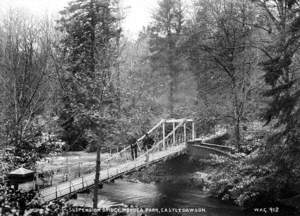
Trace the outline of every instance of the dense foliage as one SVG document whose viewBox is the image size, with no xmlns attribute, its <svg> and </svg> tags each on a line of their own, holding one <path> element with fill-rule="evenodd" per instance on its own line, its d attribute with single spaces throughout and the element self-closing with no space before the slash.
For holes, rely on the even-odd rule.
<svg viewBox="0 0 300 216">
<path fill-rule="evenodd" d="M 263 36 L 264 42 L 258 41 L 254 45 L 260 43 L 264 45 L 259 48 L 262 53 L 262 59 L 259 64 L 264 72 L 264 81 L 267 87 L 261 94 L 267 98 L 267 106 L 261 110 L 266 124 L 272 129 L 264 133 L 265 140 L 259 140 L 260 144 L 256 151 L 252 151 L 248 156 L 238 161 L 238 164 L 227 161 L 228 165 L 225 166 L 222 172 L 215 176 L 215 184 L 213 190 L 216 195 L 220 196 L 224 199 L 231 199 L 240 205 L 249 207 L 262 206 L 279 206 L 278 200 L 283 200 L 293 196 L 298 193 L 296 188 L 299 183 L 300 166 L 299 155 L 299 138 L 299 73 L 295 67 L 297 63 L 296 59 L 299 52 L 299 29 L 297 25 L 299 18 L 296 12 L 298 7 L 298 1 L 254 1 L 261 9 L 259 15 L 264 17 L 264 24 L 255 24 L 260 29 L 267 30 L 267 34 Z M 261 17 L 258 17 L 258 23 Z M 272 7 L 276 4 L 276 8 Z"/>
<path fill-rule="evenodd" d="M 63 73 L 63 92 L 61 96 L 63 107 L 60 113 L 60 124 L 64 130 L 62 136 L 62 140 L 66 142 L 70 150 L 82 150 L 90 143 L 98 142 L 97 139 L 104 140 L 107 134 L 104 130 L 112 123 L 114 113 L 116 97 L 116 92 L 111 79 L 111 72 L 115 59 L 117 47 L 116 42 L 120 36 L 120 30 L 118 26 L 118 21 L 116 9 L 113 1 L 108 1 L 79 0 L 70 2 L 69 6 L 62 12 L 61 10 L 60 29 L 63 33 L 63 38 L 59 47 L 61 51 L 65 69 Z"/>
<path fill-rule="evenodd" d="M 250 207 L 264 204 L 263 200 L 269 199 L 268 206 L 298 194 L 300 171 L 300 146 L 299 69 L 300 61 L 299 44 L 300 35 L 299 0 L 226 0 L 222 1 L 196 0 L 192 3 L 179 0 L 160 0 L 153 12 L 152 20 L 141 32 L 137 39 L 133 40 L 122 35 L 121 20 L 122 11 L 117 0 L 72 0 L 66 8 L 60 12 L 57 22 L 49 19 L 33 18 L 17 10 L 1 15 L 0 30 L 0 144 L 4 149 L 1 161 L 6 162 L 1 169 L 9 170 L 21 164 L 33 168 L 36 161 L 53 151 L 84 150 L 93 151 L 101 144 L 103 151 L 121 148 L 126 145 L 129 134 L 136 137 L 144 133 L 158 120 L 171 117 L 192 118 L 196 120 L 197 136 L 212 132 L 218 128 L 227 128 L 231 136 L 225 144 L 234 146 L 237 157 L 235 161 L 217 157 L 215 162 L 219 172 L 213 173 L 211 193 L 222 199 L 229 199 L 239 205 Z"/>
</svg>

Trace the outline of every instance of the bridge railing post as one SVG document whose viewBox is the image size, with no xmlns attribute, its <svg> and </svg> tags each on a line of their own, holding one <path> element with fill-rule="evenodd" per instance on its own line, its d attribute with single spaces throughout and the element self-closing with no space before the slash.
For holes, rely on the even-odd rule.
<svg viewBox="0 0 300 216">
<path fill-rule="evenodd" d="M 55 188 L 56 200 L 58 197 L 58 193 L 57 184 Z"/>
<path fill-rule="evenodd" d="M 174 130 L 173 135 L 173 145 L 177 144 L 176 143 L 176 136 L 175 125 L 176 127 L 175 122 L 173 122 L 173 132 Z"/>
<path fill-rule="evenodd" d="M 192 125 L 192 140 L 195 140 L 195 124 L 193 120 Z"/>
<path fill-rule="evenodd" d="M 165 149 L 165 122 L 167 121 L 163 121 L 162 125 L 163 131 L 163 149 Z"/>
<path fill-rule="evenodd" d="M 186 126 L 186 122 L 184 122 L 184 130 L 183 139 L 186 144 L 187 141 L 187 133 Z"/>
</svg>

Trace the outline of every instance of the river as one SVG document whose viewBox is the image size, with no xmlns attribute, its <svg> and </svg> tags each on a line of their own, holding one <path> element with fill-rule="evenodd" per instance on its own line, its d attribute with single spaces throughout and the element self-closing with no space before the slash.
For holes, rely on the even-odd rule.
<svg viewBox="0 0 300 216">
<path fill-rule="evenodd" d="M 163 181 L 155 183 L 153 182 L 149 183 L 145 183 L 138 181 L 130 181 L 127 179 L 120 179 L 112 183 L 106 183 L 99 191 L 98 199 L 99 201 L 98 205 L 103 208 L 122 205 L 124 206 L 135 206 L 143 208 L 155 208 L 159 209 L 164 208 L 196 208 L 202 212 L 194 213 L 191 215 L 216 216 L 239 216 L 243 215 L 240 209 L 236 207 L 213 198 L 209 197 L 206 191 L 197 186 L 183 184 L 179 182 L 167 182 Z M 160 166 L 164 166 L 164 171 L 166 175 L 172 175 L 172 178 L 179 179 L 183 177 L 187 178 L 191 178 L 191 176 L 199 175 L 199 170 L 195 164 L 184 156 L 165 162 Z M 72 200 L 73 204 L 89 206 L 90 208 L 92 205 L 92 192 L 85 194 L 79 194 L 77 200 Z"/>
</svg>

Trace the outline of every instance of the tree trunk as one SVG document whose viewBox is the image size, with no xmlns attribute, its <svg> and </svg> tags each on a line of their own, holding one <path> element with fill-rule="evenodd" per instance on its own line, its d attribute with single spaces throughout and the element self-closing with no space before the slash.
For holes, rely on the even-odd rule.
<svg viewBox="0 0 300 216">
<path fill-rule="evenodd" d="M 117 104 L 118 112 L 117 114 L 119 119 L 121 116 L 121 89 L 120 72 L 120 59 L 117 59 L 116 66 L 117 80 L 116 78 L 117 84 Z M 119 58 L 121 54 L 120 47 L 120 36 L 118 36 L 117 41 L 118 56 Z"/>
<path fill-rule="evenodd" d="M 195 74 L 195 78 L 197 81 L 197 102 L 196 100 L 195 105 L 200 105 L 201 103 L 199 102 L 203 101 L 204 106 L 206 107 L 210 106 L 208 104 L 208 99 L 207 95 L 203 90 L 203 82 L 202 77 L 199 77 L 201 76 Z"/>
<path fill-rule="evenodd" d="M 95 57 L 96 55 L 96 28 L 96 22 L 95 5 L 95 0 L 91 0 L 90 5 L 90 10 L 92 14 L 91 15 L 91 41 L 92 45 L 91 50 L 91 55 L 90 74 L 93 78 L 95 77 L 96 61 Z"/>
<path fill-rule="evenodd" d="M 168 97 L 169 103 L 169 113 L 170 117 L 174 117 L 174 90 L 175 88 L 174 77 L 171 77 L 171 79 L 169 89 L 169 99 Z"/>
<path fill-rule="evenodd" d="M 238 151 L 239 151 L 241 150 L 241 146 L 240 142 L 241 142 L 240 127 L 240 119 L 239 117 L 234 121 L 236 121 L 235 124 L 235 140 Z"/>
<path fill-rule="evenodd" d="M 168 98 L 169 102 L 169 115 L 171 118 L 175 118 L 177 116 L 174 116 L 174 110 L 175 98 L 175 94 L 177 90 L 178 78 L 178 70 L 174 64 L 171 53 L 170 55 L 169 53 L 168 67 L 169 69 L 169 89 L 169 94 Z"/>
<path fill-rule="evenodd" d="M 234 108 L 234 128 L 235 144 L 237 148 L 238 151 L 242 150 L 241 149 L 241 142 L 240 125 L 241 114 L 240 109 L 238 95 L 238 90 L 234 81 L 233 88 L 234 102 L 233 100 Z"/>
<path fill-rule="evenodd" d="M 98 204 L 98 189 L 99 185 L 100 171 L 100 154 L 101 148 L 99 144 L 98 143 L 97 150 L 96 167 L 96 171 L 94 185 L 94 191 L 93 204 L 93 208 L 96 209 Z"/>
</svg>

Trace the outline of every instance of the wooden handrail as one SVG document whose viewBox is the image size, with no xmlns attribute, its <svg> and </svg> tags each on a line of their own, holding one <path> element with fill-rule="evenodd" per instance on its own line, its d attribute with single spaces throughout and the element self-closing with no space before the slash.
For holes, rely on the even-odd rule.
<svg viewBox="0 0 300 216">
<path fill-rule="evenodd" d="M 208 143 L 204 142 L 203 142 L 199 145 L 205 145 L 209 147 L 212 146 L 210 147 L 215 147 L 222 148 L 230 150 L 234 150 L 234 147 L 221 145 Z"/>
<path fill-rule="evenodd" d="M 168 119 L 164 121 L 167 123 L 179 123 L 183 121 L 188 122 L 193 122 L 193 119 Z"/>
<path fill-rule="evenodd" d="M 169 133 L 165 138 L 166 139 L 170 137 L 172 134 L 173 136 L 174 131 L 175 131 L 184 124 L 185 121 L 183 119 L 182 122 L 178 125 L 170 132 Z M 153 149 L 161 144 L 162 144 L 163 140 L 161 140 L 153 146 L 148 150 L 144 154 L 140 155 L 140 157 L 144 156 L 153 150 Z"/>
<path fill-rule="evenodd" d="M 131 148 L 129 144 L 127 147 L 126 147 L 122 150 L 121 151 L 114 154 L 109 158 L 106 159 L 102 162 L 106 162 L 109 161 L 113 159 L 124 152 L 125 152 L 129 149 Z M 153 128 L 148 131 L 148 134 L 151 133 L 161 125 L 164 121 L 165 120 L 161 120 L 160 122 L 156 124 Z M 145 135 L 143 135 L 143 136 L 139 138 L 136 142 L 139 142 L 145 138 Z"/>
<path fill-rule="evenodd" d="M 194 147 L 198 147 L 212 151 L 217 152 L 220 154 L 222 154 L 226 156 L 230 159 L 236 159 L 236 156 L 227 152 L 214 148 L 203 145 L 199 144 L 201 145 L 191 145 Z"/>
</svg>

